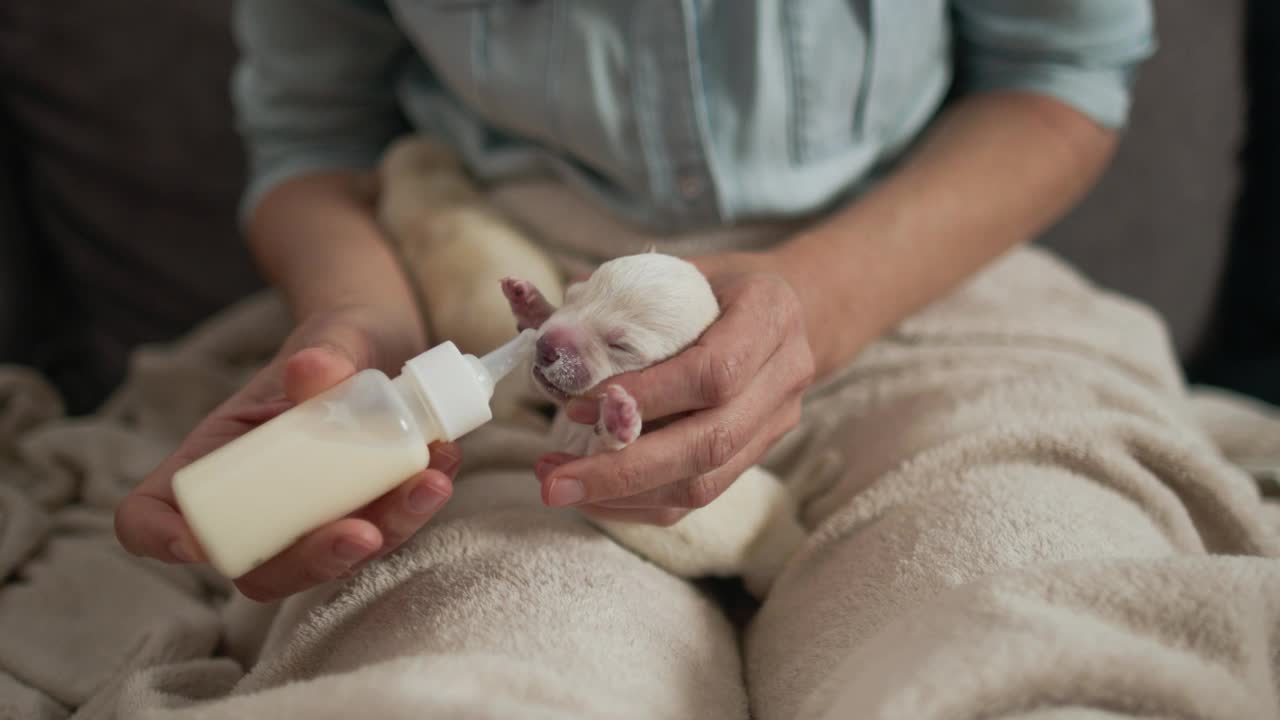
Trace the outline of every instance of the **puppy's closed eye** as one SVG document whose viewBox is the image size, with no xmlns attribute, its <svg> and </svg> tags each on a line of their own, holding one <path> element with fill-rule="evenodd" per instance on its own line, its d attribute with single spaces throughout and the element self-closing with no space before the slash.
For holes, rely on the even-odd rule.
<svg viewBox="0 0 1280 720">
<path fill-rule="evenodd" d="M 604 333 L 604 339 L 608 347 L 611 352 L 634 356 L 638 356 L 638 351 L 636 347 L 628 337 L 626 331 L 620 328 L 614 328 Z"/>
</svg>

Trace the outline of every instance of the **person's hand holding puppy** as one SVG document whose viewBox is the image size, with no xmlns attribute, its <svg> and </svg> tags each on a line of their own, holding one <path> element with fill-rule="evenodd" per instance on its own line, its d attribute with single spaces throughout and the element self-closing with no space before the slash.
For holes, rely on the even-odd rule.
<svg viewBox="0 0 1280 720">
<path fill-rule="evenodd" d="M 799 422 L 802 396 L 814 378 L 814 363 L 806 331 L 804 310 L 789 283 L 768 269 L 765 256 L 734 254 L 692 259 L 709 280 L 721 306 L 721 314 L 693 346 L 666 362 L 609 379 L 608 384 L 620 385 L 635 398 L 646 428 L 654 428 L 623 450 L 580 458 L 559 454 L 546 457 L 536 470 L 550 504 L 571 504 L 602 518 L 671 525 L 691 510 L 713 502 L 745 469 L 758 462 L 773 444 Z M 597 420 L 598 403 L 581 399 L 570 403 L 567 410 L 572 420 L 589 425 Z M 557 503 L 559 499 L 576 497 L 577 502 Z"/>
</svg>

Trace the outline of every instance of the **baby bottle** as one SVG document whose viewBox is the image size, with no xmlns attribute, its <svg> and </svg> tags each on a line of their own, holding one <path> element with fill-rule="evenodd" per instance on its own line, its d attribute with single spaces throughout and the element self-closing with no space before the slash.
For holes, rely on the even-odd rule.
<svg viewBox="0 0 1280 720">
<path fill-rule="evenodd" d="M 364 370 L 324 392 L 296 406 L 179 470 L 172 479 L 178 505 L 214 569 L 234 579 L 252 570 L 312 530 L 340 518 L 390 490 L 428 466 L 428 443 L 455 440 L 492 419 L 489 403 L 496 383 L 515 368 L 531 345 L 535 331 L 527 330 L 482 358 L 462 354 L 452 342 L 445 342 L 409 360 L 394 381 L 379 370 Z"/>
</svg>

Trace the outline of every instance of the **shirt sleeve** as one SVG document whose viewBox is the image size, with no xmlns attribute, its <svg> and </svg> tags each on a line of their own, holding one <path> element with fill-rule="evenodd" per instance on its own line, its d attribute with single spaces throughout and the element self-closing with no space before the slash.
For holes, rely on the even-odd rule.
<svg viewBox="0 0 1280 720">
<path fill-rule="evenodd" d="M 382 0 L 239 0 L 235 7 L 234 30 L 241 57 L 233 73 L 231 90 L 238 126 L 248 152 L 248 182 L 241 201 L 240 218 L 245 222 L 265 194 L 286 180 L 311 171 L 373 167 L 386 145 L 406 128 L 396 98 L 395 75 L 409 47 Z"/>
<path fill-rule="evenodd" d="M 1118 128 L 1127 121 L 1133 79 L 1138 65 L 1155 51 L 1156 44 L 1152 10 L 1149 0 L 953 0 L 961 91 L 1021 90 L 1045 94 L 1069 104 L 1106 127 Z"/>
</svg>

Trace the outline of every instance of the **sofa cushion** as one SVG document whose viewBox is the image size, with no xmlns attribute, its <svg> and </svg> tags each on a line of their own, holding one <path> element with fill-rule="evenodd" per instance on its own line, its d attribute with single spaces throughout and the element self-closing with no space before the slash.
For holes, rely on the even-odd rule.
<svg viewBox="0 0 1280 720">
<path fill-rule="evenodd" d="M 1142 69 L 1136 87 L 1132 118 L 1112 165 L 1087 199 L 1042 239 L 1100 283 L 1150 303 L 1168 319 L 1179 353 L 1188 358 L 1205 339 L 1214 297 L 1225 258 L 1238 182 L 1236 158 L 1244 126 L 1242 27 L 1244 0 L 1206 2 L 1154 1 L 1160 49 Z"/>
<path fill-rule="evenodd" d="M 172 337 L 260 283 L 235 227 L 235 211 L 244 173 L 241 146 L 232 126 L 227 84 L 235 53 L 229 32 L 230 1 L 134 0 L 130 2 L 10 0 L 0 5 L 0 101 L 11 117 L 22 158 L 21 175 L 13 181 L 31 217 L 29 241 L 51 249 L 75 308 L 62 327 L 80 326 L 80 341 L 60 340 L 68 353 L 82 353 L 108 384 L 120 375 L 128 348 L 136 343 Z"/>
</svg>

